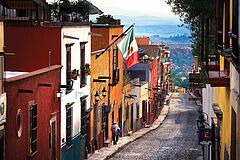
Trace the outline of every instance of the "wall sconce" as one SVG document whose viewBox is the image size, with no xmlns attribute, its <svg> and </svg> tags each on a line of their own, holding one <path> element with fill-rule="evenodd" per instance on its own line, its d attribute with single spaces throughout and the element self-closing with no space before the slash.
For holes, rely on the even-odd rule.
<svg viewBox="0 0 240 160">
<path fill-rule="evenodd" d="M 99 101 L 99 95 L 97 90 L 94 96 L 95 98 L 96 103 L 97 102 Z"/>
<path fill-rule="evenodd" d="M 100 94 L 99 93 L 98 89 L 94 95 L 96 103 L 97 102 L 102 99 L 101 98 L 100 96 L 104 97 L 103 98 L 104 100 L 107 94 L 107 91 L 105 87 L 104 86 Z"/>
<path fill-rule="evenodd" d="M 105 86 L 102 91 L 102 94 L 104 98 L 105 98 L 107 94 L 107 89 L 106 91 Z"/>
<path fill-rule="evenodd" d="M 61 89 L 58 89 L 57 93 L 56 91 L 56 96 L 59 98 L 63 97 L 62 96 L 62 94 Z"/>
</svg>

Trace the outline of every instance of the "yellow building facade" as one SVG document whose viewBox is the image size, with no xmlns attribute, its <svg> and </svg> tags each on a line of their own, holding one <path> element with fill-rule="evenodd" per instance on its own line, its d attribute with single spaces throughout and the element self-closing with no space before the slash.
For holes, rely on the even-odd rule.
<svg viewBox="0 0 240 160">
<path fill-rule="evenodd" d="M 112 133 L 111 128 L 114 121 L 122 128 L 122 115 L 124 108 L 122 103 L 123 83 L 123 59 L 122 55 L 118 51 L 116 47 L 117 42 L 111 45 L 110 44 L 115 41 L 117 37 L 121 35 L 123 31 L 123 25 L 92 25 L 92 46 L 91 63 L 91 100 L 92 110 L 90 120 L 91 128 L 90 126 L 91 144 L 94 145 L 97 143 L 98 148 L 102 148 L 103 146 L 107 146 L 112 143 Z M 96 105 L 96 91 L 99 95 L 99 101 L 97 102 L 98 108 Z M 106 91 L 106 95 L 103 94 L 103 91 Z"/>
<path fill-rule="evenodd" d="M 234 28 L 239 28 L 239 23 L 234 22 L 239 16 L 234 15 L 234 10 L 240 7 L 236 5 L 238 0 L 227 0 L 225 1 L 219 1 L 219 10 L 223 10 L 223 15 L 221 20 L 219 20 L 219 23 L 222 23 L 222 34 L 219 38 L 223 45 L 223 50 L 220 51 L 220 71 L 227 72 L 230 79 L 229 87 L 217 87 L 215 94 L 216 101 L 219 105 L 223 113 L 222 121 L 220 125 L 220 159 L 225 159 L 227 158 L 235 160 L 236 159 L 240 159 L 240 142 L 239 144 L 240 136 L 240 124 L 239 97 L 238 99 L 239 93 L 239 84 L 240 84 L 238 67 L 232 60 L 232 55 L 234 48 L 234 38 L 233 34 L 239 35 L 236 33 Z M 229 35 L 230 32 L 233 35 Z"/>
</svg>

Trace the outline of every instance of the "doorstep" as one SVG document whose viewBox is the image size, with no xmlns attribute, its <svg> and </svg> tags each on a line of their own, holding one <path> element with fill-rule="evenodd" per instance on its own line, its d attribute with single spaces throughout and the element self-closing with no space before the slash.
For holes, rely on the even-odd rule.
<svg viewBox="0 0 240 160">
<path fill-rule="evenodd" d="M 105 141 L 104 142 L 104 147 L 110 147 L 111 145 L 111 143 L 112 141 L 108 139 Z"/>
</svg>

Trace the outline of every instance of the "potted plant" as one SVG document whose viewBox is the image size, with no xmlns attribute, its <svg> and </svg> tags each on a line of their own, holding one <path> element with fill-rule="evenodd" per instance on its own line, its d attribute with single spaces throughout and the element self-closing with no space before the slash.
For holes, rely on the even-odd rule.
<svg viewBox="0 0 240 160">
<path fill-rule="evenodd" d="M 86 63 L 85 65 L 85 69 L 84 70 L 86 75 L 90 75 L 90 64 Z"/>
</svg>

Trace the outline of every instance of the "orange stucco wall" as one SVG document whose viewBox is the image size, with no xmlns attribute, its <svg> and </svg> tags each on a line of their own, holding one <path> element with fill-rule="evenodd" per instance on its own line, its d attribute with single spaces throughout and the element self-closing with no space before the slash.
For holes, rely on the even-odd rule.
<svg viewBox="0 0 240 160">
<path fill-rule="evenodd" d="M 99 86 L 104 86 L 105 86 L 109 93 L 109 100 L 111 107 L 111 111 L 109 112 L 108 121 L 108 139 L 110 140 L 112 139 L 112 135 L 111 130 L 112 122 L 118 122 L 118 108 L 121 103 L 122 103 L 123 75 L 123 59 L 120 52 L 119 51 L 118 62 L 118 67 L 120 71 L 119 78 L 119 83 L 114 86 L 107 85 L 112 83 L 112 79 L 108 80 L 105 81 L 107 82 L 93 82 L 93 79 L 98 79 L 98 76 L 103 76 L 112 77 L 112 73 L 113 53 L 113 47 L 117 47 L 114 45 L 109 48 L 111 50 L 109 50 L 105 52 L 100 56 L 96 59 L 96 54 L 98 54 L 102 52 L 96 53 L 92 53 L 91 60 L 91 79 L 92 77 L 91 84 L 91 89 L 95 94 L 94 90 L 99 89 L 100 91 Z M 105 48 L 115 40 L 123 31 L 123 26 L 113 26 L 115 27 L 108 26 L 104 27 L 100 26 L 102 27 L 92 27 L 92 52 L 100 50 Z M 103 103 L 107 104 L 108 102 L 108 96 L 102 101 L 98 103 Z M 99 132 L 101 129 L 101 120 L 98 124 Z M 112 114 L 114 110 L 114 121 L 112 118 Z M 94 121 L 94 118 L 91 118 L 91 121 Z M 92 103 L 94 97 L 92 95 Z M 91 130 L 93 131 L 94 125 Z M 90 123 L 93 124 L 93 122 Z"/>
<path fill-rule="evenodd" d="M 141 38 L 140 37 L 136 37 L 137 44 L 140 45 L 149 45 L 150 43 L 150 38 L 149 37 L 145 37 Z"/>
</svg>

